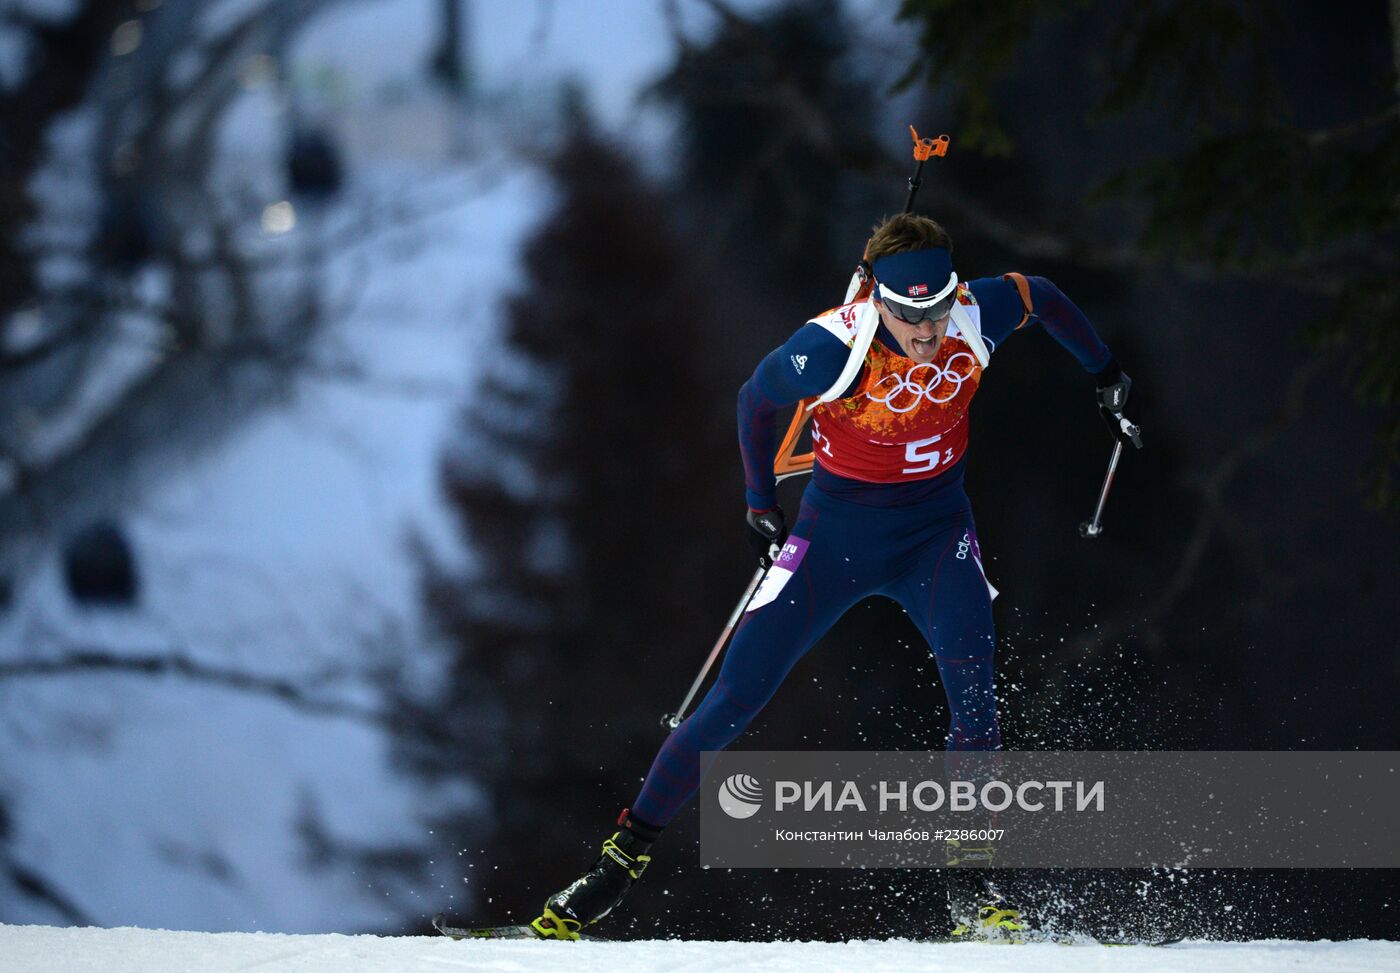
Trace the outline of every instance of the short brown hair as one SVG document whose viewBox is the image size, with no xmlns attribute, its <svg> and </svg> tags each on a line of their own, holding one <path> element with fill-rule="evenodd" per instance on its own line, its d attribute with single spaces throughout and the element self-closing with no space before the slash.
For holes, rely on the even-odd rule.
<svg viewBox="0 0 1400 973">
<path fill-rule="evenodd" d="M 865 259 L 872 263 L 878 258 L 898 253 L 933 248 L 942 248 L 952 252 L 951 238 L 941 225 L 930 218 L 906 213 L 902 213 L 888 218 L 875 226 L 866 246 Z"/>
</svg>

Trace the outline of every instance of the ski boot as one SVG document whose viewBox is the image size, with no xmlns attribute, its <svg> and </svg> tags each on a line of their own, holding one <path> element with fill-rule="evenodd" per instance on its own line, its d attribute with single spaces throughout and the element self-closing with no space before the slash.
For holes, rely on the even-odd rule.
<svg viewBox="0 0 1400 973">
<path fill-rule="evenodd" d="M 578 940 L 581 929 L 599 921 L 618 905 L 645 870 L 651 859 L 648 851 L 661 832 L 633 819 L 625 809 L 617 822 L 621 829 L 604 842 L 601 855 L 584 875 L 548 899 L 541 915 L 530 924 L 540 939 Z"/>
<path fill-rule="evenodd" d="M 989 867 L 995 853 L 994 847 L 969 846 L 955 839 L 945 842 L 948 866 L 947 894 L 952 927 L 951 937 L 955 941 L 972 941 L 1006 944 L 1020 944 L 1028 941 L 1029 927 L 1018 911 L 1010 906 L 985 876 L 985 869 Z"/>
<path fill-rule="evenodd" d="M 972 915 L 954 913 L 955 925 L 950 936 L 956 941 L 973 941 L 1000 944 L 1022 944 L 1028 942 L 1029 931 L 1019 912 L 998 896 L 990 896 L 991 900 L 978 905 L 976 913 Z"/>
</svg>

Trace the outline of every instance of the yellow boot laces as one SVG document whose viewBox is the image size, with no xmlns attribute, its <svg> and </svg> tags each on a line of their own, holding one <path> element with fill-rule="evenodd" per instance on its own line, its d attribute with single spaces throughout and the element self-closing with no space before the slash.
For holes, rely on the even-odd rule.
<svg viewBox="0 0 1400 973">
<path fill-rule="evenodd" d="M 973 936 L 999 942 L 1018 942 L 1022 939 L 1018 934 L 1027 929 L 1017 910 L 987 905 L 980 907 L 976 924 L 959 923 L 952 933 L 953 937 Z"/>
<path fill-rule="evenodd" d="M 547 904 L 541 916 L 532 921 L 531 926 L 540 938 L 574 941 L 580 939 L 579 930 L 581 926 L 578 921 L 558 916 Z"/>
</svg>

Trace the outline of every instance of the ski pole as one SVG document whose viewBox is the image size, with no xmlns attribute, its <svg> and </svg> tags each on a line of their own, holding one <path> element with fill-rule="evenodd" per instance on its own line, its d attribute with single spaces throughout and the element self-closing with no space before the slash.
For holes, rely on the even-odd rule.
<svg viewBox="0 0 1400 973">
<path fill-rule="evenodd" d="M 691 703 L 720 653 L 727 643 L 742 614 L 747 607 L 766 572 L 767 567 L 760 567 L 756 571 L 724 628 L 719 636 L 677 711 L 663 716 L 660 723 L 672 730 L 678 727 Z"/>
<path fill-rule="evenodd" d="M 1115 438 L 1115 442 L 1093 516 L 1091 521 L 1080 522 L 1079 535 L 1087 539 L 1095 539 L 1103 533 L 1101 519 L 1123 450 L 1123 442 L 1121 438 Z M 1118 421 L 1120 430 L 1131 440 L 1136 448 L 1143 448 L 1140 436 L 1140 428 L 1125 418 L 1119 413 L 1114 415 Z"/>
</svg>

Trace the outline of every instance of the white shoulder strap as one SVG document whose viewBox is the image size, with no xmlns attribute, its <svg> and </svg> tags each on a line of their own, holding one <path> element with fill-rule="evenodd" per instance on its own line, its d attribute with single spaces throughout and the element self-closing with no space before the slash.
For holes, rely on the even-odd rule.
<svg viewBox="0 0 1400 973">
<path fill-rule="evenodd" d="M 951 314 L 952 325 L 956 327 L 956 334 L 968 344 L 981 368 L 985 369 L 989 365 L 990 354 L 980 334 L 980 309 L 974 305 L 970 307 L 955 302 Z"/>
<path fill-rule="evenodd" d="M 854 315 L 832 314 L 825 315 L 815 321 L 849 346 L 849 352 L 845 365 L 833 385 L 806 407 L 809 411 L 819 404 L 835 400 L 853 381 L 861 368 L 879 325 L 879 315 L 872 302 L 868 300 L 856 305 L 849 305 L 841 310 L 854 309 Z"/>
</svg>

